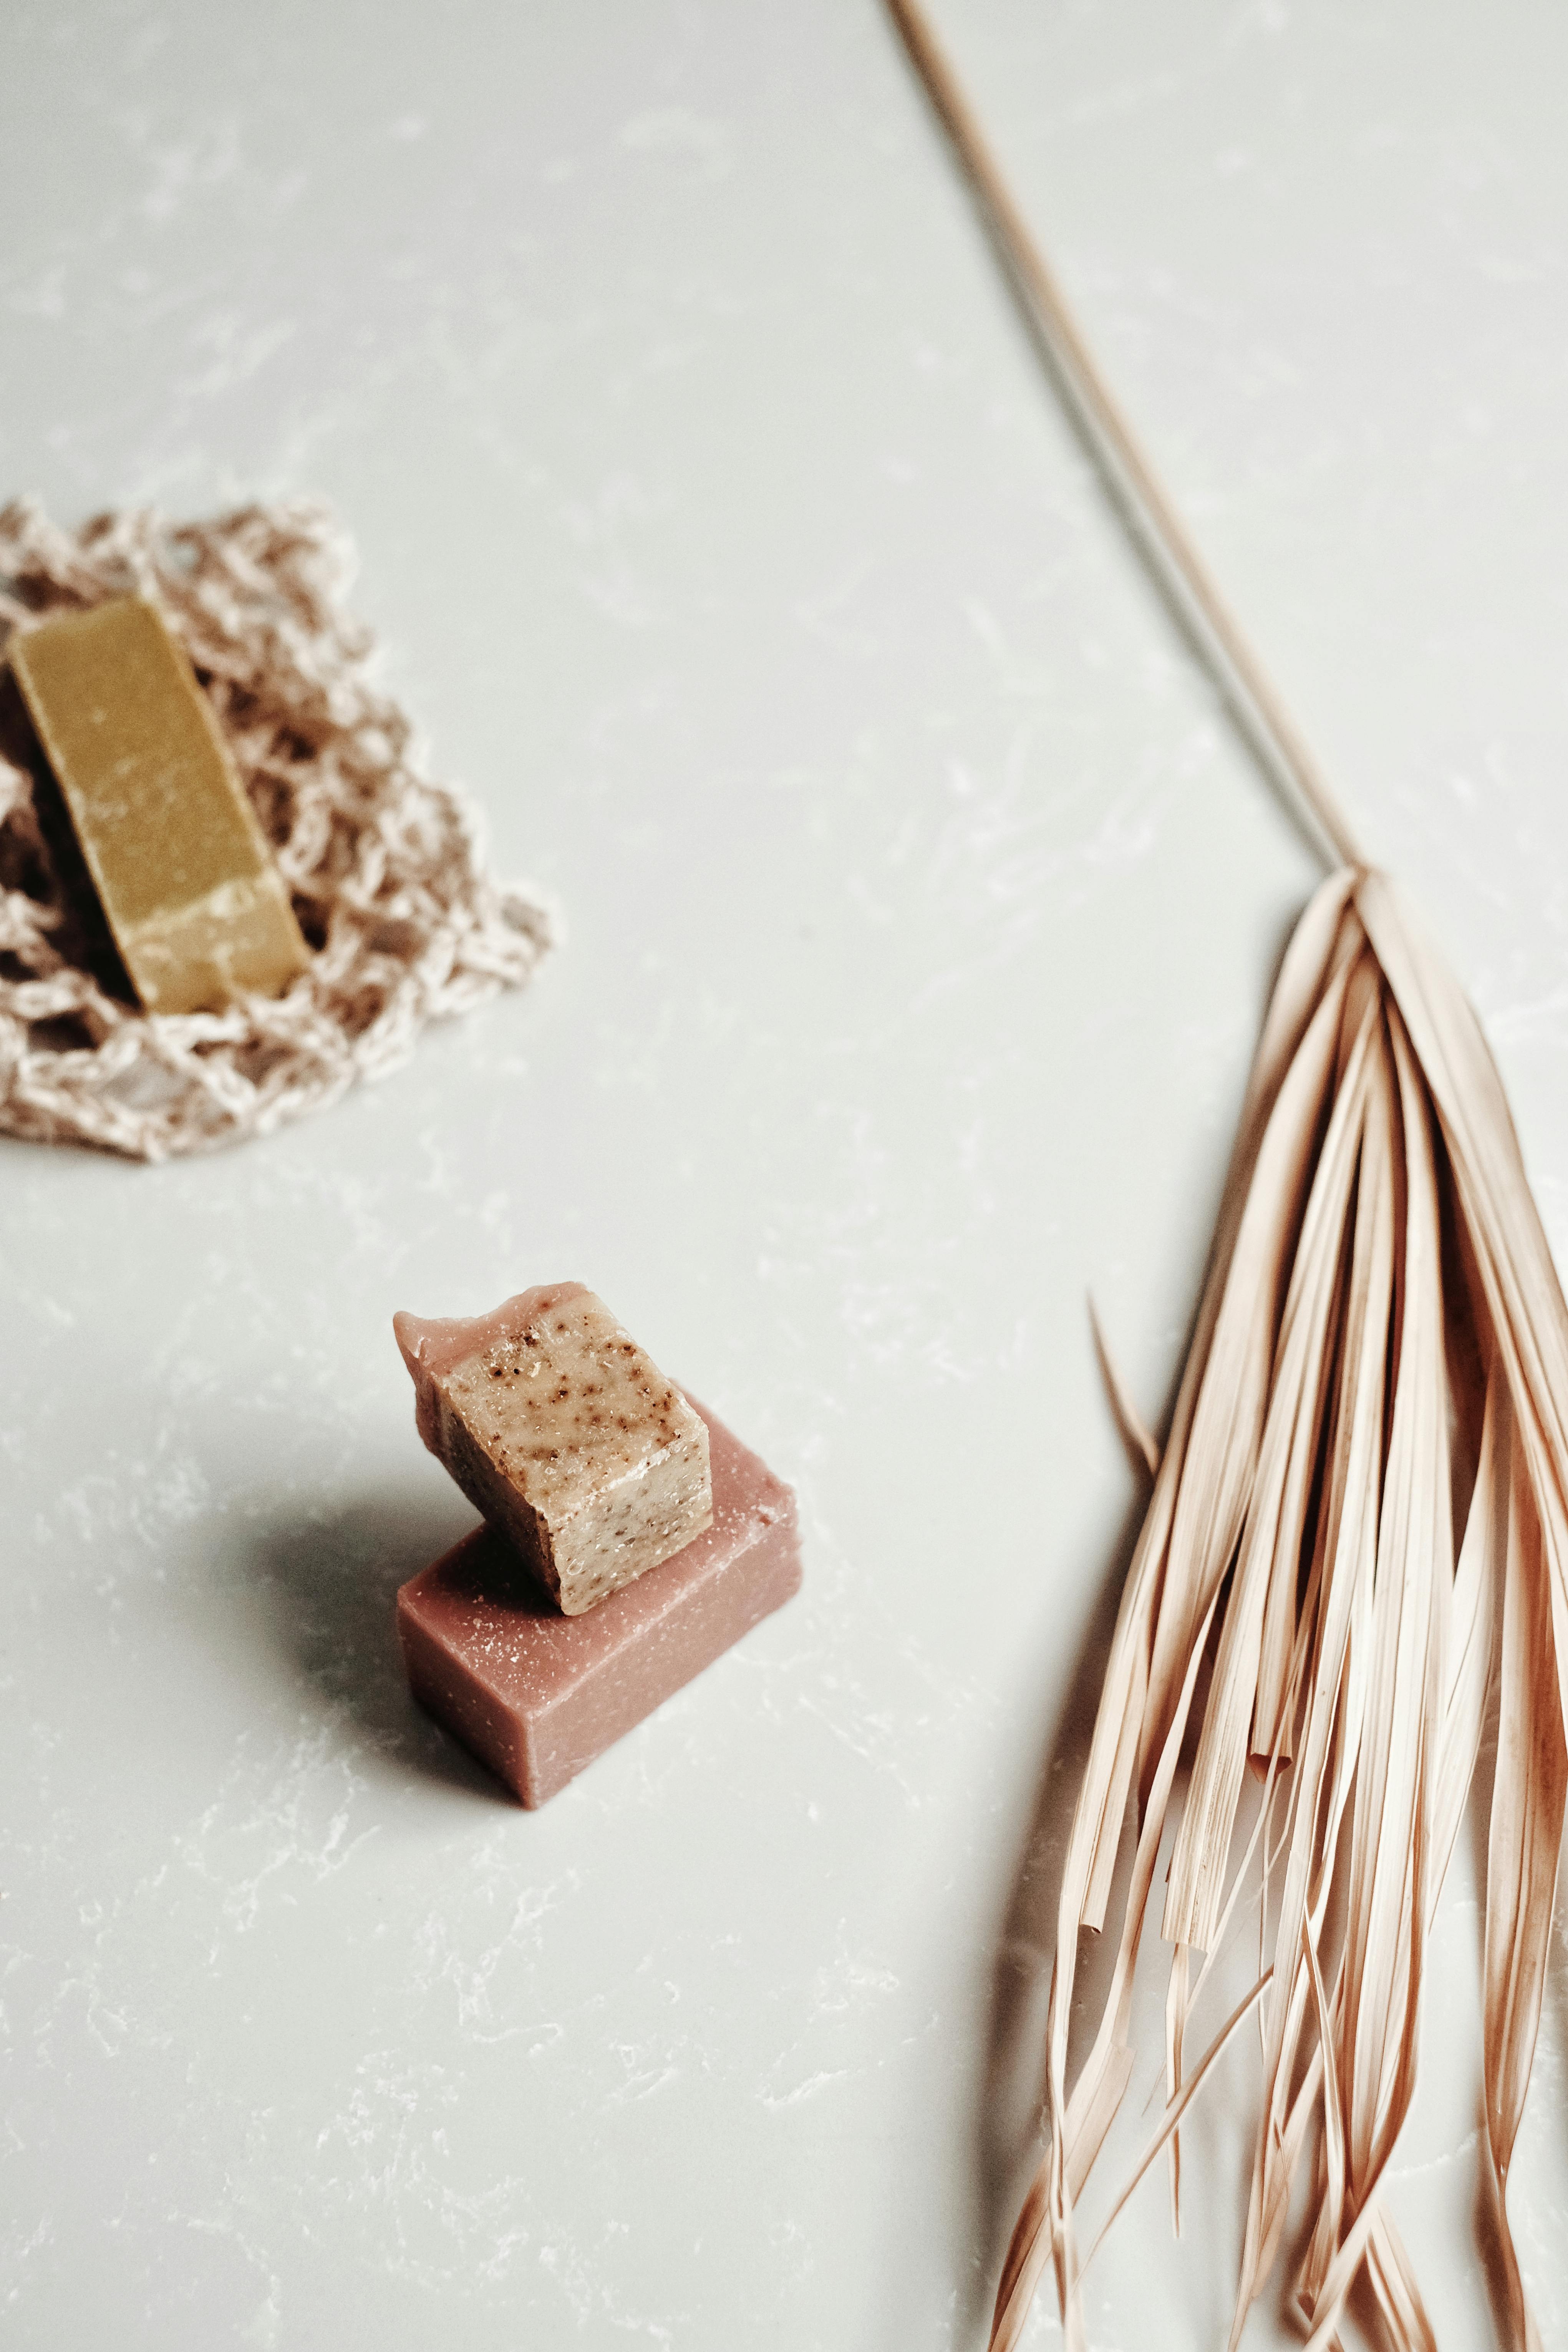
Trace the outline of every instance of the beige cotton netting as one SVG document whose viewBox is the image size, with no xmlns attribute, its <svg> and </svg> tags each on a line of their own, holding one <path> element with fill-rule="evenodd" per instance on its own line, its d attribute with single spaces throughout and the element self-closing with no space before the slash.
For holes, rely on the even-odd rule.
<svg viewBox="0 0 1568 2352">
<path fill-rule="evenodd" d="M 0 509 L 0 663 L 10 637 L 47 617 L 133 591 L 157 604 L 187 650 L 217 716 L 313 952 L 310 970 L 276 1001 L 256 997 L 220 1013 L 149 1016 L 133 1005 L 87 893 L 71 880 L 72 845 L 43 786 L 9 677 L 0 720 L 0 1131 L 34 1140 L 93 1145 L 149 1161 L 208 1150 L 267 1132 L 404 1061 L 426 1022 L 463 1012 L 530 976 L 553 938 L 551 915 L 533 894 L 493 884 L 484 873 L 473 815 L 456 793 L 420 773 L 405 715 L 370 682 L 371 637 L 342 607 L 353 552 L 331 516 L 313 502 L 252 505 L 211 520 L 174 524 L 148 510 L 98 517 L 70 534 L 29 499 Z"/>
</svg>

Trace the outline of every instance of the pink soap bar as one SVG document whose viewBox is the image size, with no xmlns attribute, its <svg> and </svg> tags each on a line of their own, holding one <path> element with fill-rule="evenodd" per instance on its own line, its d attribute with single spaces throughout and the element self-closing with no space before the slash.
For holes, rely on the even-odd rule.
<svg viewBox="0 0 1568 2352">
<path fill-rule="evenodd" d="M 706 1409 L 691 1400 L 710 1433 L 713 1513 L 711 1525 L 685 1548 L 581 1615 L 569 1617 L 552 1608 L 508 1542 L 483 1526 L 400 1590 L 396 1616 L 411 1689 L 436 1717 L 501 1778 L 527 1807 L 537 1807 L 797 1591 L 802 1575 L 794 1493 Z"/>
</svg>

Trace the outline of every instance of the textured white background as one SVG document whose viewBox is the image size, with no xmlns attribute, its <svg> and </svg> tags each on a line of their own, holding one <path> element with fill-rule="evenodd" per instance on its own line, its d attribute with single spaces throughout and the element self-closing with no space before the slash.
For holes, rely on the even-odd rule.
<svg viewBox="0 0 1568 2352">
<path fill-rule="evenodd" d="M 538 986 L 428 1040 L 408 1070 L 277 1141 L 162 1172 L 1 1145 L 3 2335 L 28 2348 L 408 2347 L 958 2352 L 994 2280 L 1039 2019 L 1041 1913 L 1075 1673 L 1112 1595 L 1139 1491 L 1106 1417 L 1084 1317 L 1091 1284 L 1134 1392 L 1157 1415 L 1178 1360 L 1268 971 L 1315 868 L 1172 636 L 1058 415 L 874 0 L 6 3 L 0 24 L 0 488 L 37 489 L 62 519 L 149 497 L 180 512 L 296 488 L 330 495 L 355 532 L 389 678 L 488 814 L 494 865 L 560 893 L 572 939 Z M 940 21 L 1111 372 L 1373 847 L 1411 884 L 1484 1013 L 1552 1232 L 1568 1242 L 1567 143 L 1568 15 L 1544 7 L 950 0 Z M 538 1817 L 520 1814 L 407 1704 L 390 1633 L 391 1593 L 470 1517 L 416 1443 L 390 1312 L 468 1310 L 550 1276 L 581 1276 L 800 1489 L 808 1557 L 805 1595 Z M 1476 1920 L 1461 1869 L 1440 1937 L 1423 2091 L 1394 2196 L 1449 2347 L 1487 2340 L 1472 2239 Z M 1173 2249 L 1158 2180 L 1123 2222 L 1089 2294 L 1098 2352 L 1183 2352 L 1219 2341 L 1238 2221 L 1224 2103 L 1193 2137 L 1206 2210 Z M 1568 2336 L 1563 1969 L 1556 1971 L 1514 2202 L 1547 2345 Z"/>
</svg>

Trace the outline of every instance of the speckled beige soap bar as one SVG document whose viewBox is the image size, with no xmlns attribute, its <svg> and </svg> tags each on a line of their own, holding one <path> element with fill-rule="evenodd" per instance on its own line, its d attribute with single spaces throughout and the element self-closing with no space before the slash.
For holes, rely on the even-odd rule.
<svg viewBox="0 0 1568 2352">
<path fill-rule="evenodd" d="M 49 620 L 12 641 L 10 665 L 59 786 L 110 929 L 137 995 L 148 1012 L 179 1014 L 218 1006 L 248 991 L 274 995 L 308 965 L 309 956 L 283 885 L 188 659 L 153 605 L 133 596 Z"/>
<path fill-rule="evenodd" d="M 416 1386 L 419 1434 L 477 1507 L 522 1554 L 565 1615 L 578 1615 L 689 1544 L 713 1518 L 709 1436 L 703 1420 L 591 1291 L 570 1282 L 536 1287 L 473 1320 L 395 1317 L 395 1332 Z"/>
</svg>

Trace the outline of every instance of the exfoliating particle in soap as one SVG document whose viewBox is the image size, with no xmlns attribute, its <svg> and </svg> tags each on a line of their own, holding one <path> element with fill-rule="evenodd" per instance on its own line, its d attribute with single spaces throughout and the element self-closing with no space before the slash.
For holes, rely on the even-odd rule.
<svg viewBox="0 0 1568 2352">
<path fill-rule="evenodd" d="M 794 1494 L 713 1415 L 698 1407 L 710 1446 L 713 1507 L 710 1526 L 677 1554 L 584 1614 L 565 1617 L 549 1606 L 504 1539 L 483 1527 L 399 1591 L 396 1621 L 415 1697 L 510 1786 L 526 1807 L 539 1806 L 800 1588 L 801 1559 Z"/>
<path fill-rule="evenodd" d="M 153 605 L 136 596 L 46 621 L 12 642 L 10 665 L 60 790 L 110 930 L 140 1001 L 149 1013 L 181 1013 L 217 1007 L 248 992 L 275 994 L 308 966 L 309 957 L 285 889 L 191 667 Z"/>
<path fill-rule="evenodd" d="M 520 1294 L 489 1315 L 468 1321 L 395 1317 L 395 1332 L 415 1383 L 420 1435 L 477 1507 L 522 1553 L 565 1614 L 580 1614 L 689 1543 L 710 1522 L 712 1505 L 708 1435 L 703 1421 L 595 1296 L 578 1284 L 554 1284 Z"/>
</svg>

